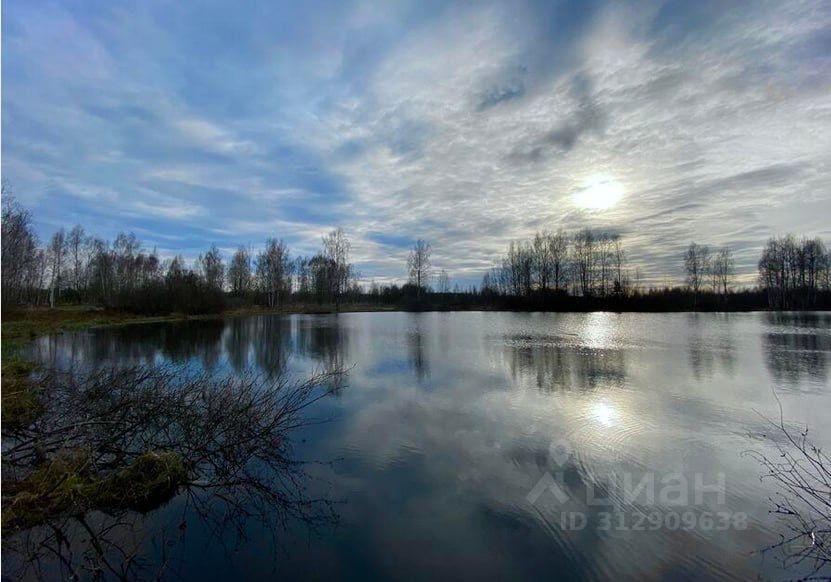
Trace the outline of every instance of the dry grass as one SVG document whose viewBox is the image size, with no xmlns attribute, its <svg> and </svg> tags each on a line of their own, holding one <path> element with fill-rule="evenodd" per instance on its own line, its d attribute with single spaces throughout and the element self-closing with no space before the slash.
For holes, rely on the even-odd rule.
<svg viewBox="0 0 831 582">
<path fill-rule="evenodd" d="M 180 456 L 171 452 L 148 452 L 139 456 L 126 467 L 109 476 L 103 477 L 95 472 L 90 452 L 80 449 L 61 452 L 40 464 L 22 480 L 4 484 L 5 505 L 2 517 L 3 531 L 17 531 L 43 524 L 60 517 L 82 516 L 93 510 L 117 511 L 122 510 L 146 511 L 157 507 L 174 496 L 180 486 L 186 482 L 187 476 Z"/>
</svg>

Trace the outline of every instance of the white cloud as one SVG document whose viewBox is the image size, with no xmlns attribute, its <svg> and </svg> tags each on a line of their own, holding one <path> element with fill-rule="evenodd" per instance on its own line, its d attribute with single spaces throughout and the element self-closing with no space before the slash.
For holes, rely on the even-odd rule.
<svg viewBox="0 0 831 582">
<path fill-rule="evenodd" d="M 116 229 L 141 228 L 161 239 L 184 227 L 194 232 L 182 245 L 246 243 L 273 235 L 292 239 L 299 252 L 313 250 L 322 234 L 340 223 L 353 237 L 354 256 L 367 276 L 403 278 L 406 250 L 373 241 L 376 233 L 431 240 L 436 268 L 446 268 L 454 278 L 478 278 L 513 238 L 526 238 L 539 228 L 610 227 L 624 232 L 631 257 L 653 281 L 680 275 L 680 251 L 691 240 L 735 247 L 744 280 L 752 278 L 756 251 L 768 236 L 785 231 L 831 236 L 826 217 L 831 209 L 831 60 L 826 51 L 831 12 L 823 2 L 792 2 L 721 11 L 718 19 L 704 24 L 679 16 L 682 28 L 656 29 L 662 3 L 608 4 L 577 24 L 557 13 L 540 15 L 532 3 L 453 5 L 425 15 L 420 4 L 358 2 L 308 14 L 301 11 L 257 11 L 231 45 L 215 32 L 237 23 L 181 5 L 172 19 L 162 20 L 151 3 L 132 13 L 115 8 L 91 15 L 58 7 L 12 6 L 4 26 L 3 169 L 23 199 L 52 228 L 77 201 L 76 219 Z M 620 205 L 600 213 L 576 208 L 571 194 L 600 174 L 614 178 L 626 190 Z M 130 223 L 131 217 L 157 217 L 164 224 Z"/>
</svg>

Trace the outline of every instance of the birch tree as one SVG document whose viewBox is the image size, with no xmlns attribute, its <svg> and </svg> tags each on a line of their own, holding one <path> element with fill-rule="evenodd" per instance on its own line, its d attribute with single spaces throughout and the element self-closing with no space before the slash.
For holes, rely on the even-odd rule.
<svg viewBox="0 0 831 582">
<path fill-rule="evenodd" d="M 420 238 L 414 246 L 409 255 L 408 260 L 409 279 L 410 283 L 416 286 L 417 292 L 417 299 L 421 298 L 422 289 L 426 286 L 430 278 L 431 266 L 430 260 L 431 250 L 430 244 Z"/>
<path fill-rule="evenodd" d="M 47 250 L 50 273 L 50 289 L 49 300 L 51 308 L 55 308 L 57 304 L 64 269 L 65 249 L 65 243 L 66 237 L 64 229 L 62 228 L 54 233 Z"/>
<path fill-rule="evenodd" d="M 353 273 L 353 267 L 349 261 L 351 245 L 342 228 L 337 228 L 323 238 L 323 263 L 327 263 L 331 271 L 328 277 L 328 281 L 331 296 L 339 307 L 343 295 L 347 292 Z"/>
<path fill-rule="evenodd" d="M 250 290 L 252 273 L 251 255 L 245 246 L 241 246 L 235 251 L 228 268 L 228 280 L 230 289 L 232 294 L 238 297 L 246 296 Z"/>
<path fill-rule="evenodd" d="M 225 269 L 221 254 L 216 245 L 212 245 L 210 249 L 204 254 L 200 255 L 197 261 L 200 273 L 206 284 L 212 289 L 221 291 L 224 285 Z"/>
<path fill-rule="evenodd" d="M 689 289 L 693 292 L 694 298 L 694 303 L 697 304 L 698 295 L 701 289 L 706 283 L 710 270 L 710 252 L 707 246 L 691 242 L 686 251 L 684 257 L 684 263 L 686 274 L 686 282 Z"/>
</svg>

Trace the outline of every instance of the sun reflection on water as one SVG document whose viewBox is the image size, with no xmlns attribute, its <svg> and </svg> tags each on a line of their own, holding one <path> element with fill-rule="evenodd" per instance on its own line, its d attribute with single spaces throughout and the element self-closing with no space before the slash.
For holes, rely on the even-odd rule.
<svg viewBox="0 0 831 582">
<path fill-rule="evenodd" d="M 591 405 L 590 412 L 592 417 L 601 424 L 605 426 L 612 426 L 618 418 L 619 414 L 616 408 L 605 402 L 597 402 Z"/>
</svg>

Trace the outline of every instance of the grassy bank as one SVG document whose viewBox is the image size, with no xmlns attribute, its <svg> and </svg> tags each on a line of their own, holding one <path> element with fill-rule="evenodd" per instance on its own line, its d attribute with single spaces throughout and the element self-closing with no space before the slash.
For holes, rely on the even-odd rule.
<svg viewBox="0 0 831 582">
<path fill-rule="evenodd" d="M 64 306 L 53 309 L 40 307 L 4 310 L 2 321 L 2 423 L 4 429 L 19 429 L 31 423 L 37 416 L 41 407 L 39 403 L 38 388 L 29 377 L 35 369 L 35 364 L 26 360 L 23 351 L 28 343 L 41 336 L 64 331 L 75 331 L 100 327 L 118 326 L 172 321 L 218 319 L 261 314 L 285 314 L 296 313 L 319 314 L 339 312 L 360 312 L 393 311 L 392 307 L 367 304 L 342 305 L 339 310 L 332 306 L 324 306 L 312 304 L 295 304 L 288 307 L 277 309 L 267 309 L 259 307 L 249 307 L 227 310 L 218 314 L 191 316 L 176 314 L 160 316 L 143 316 L 82 305 Z"/>
<path fill-rule="evenodd" d="M 127 467 L 115 478 L 99 479 L 84 461 L 85 450 L 67 450 L 51 458 L 44 459 L 32 471 L 21 478 L 9 477 L 15 471 L 4 471 L 2 530 L 7 533 L 44 523 L 53 516 L 68 512 L 72 513 L 131 500 L 137 496 L 147 498 L 156 493 L 153 487 L 159 481 L 172 482 L 158 470 L 143 471 L 140 479 L 134 478 L 135 467 L 155 467 L 144 461 L 157 458 L 150 453 L 140 459 L 143 464 Z M 168 318 L 143 318 L 81 306 L 54 309 L 24 309 L 4 312 L 2 324 L 2 430 L 4 443 L 15 442 L 17 436 L 38 421 L 45 411 L 43 387 L 33 375 L 37 370 L 35 364 L 24 358 L 23 350 L 28 343 L 42 335 L 68 330 L 78 330 L 92 327 L 162 320 Z"/>
<path fill-rule="evenodd" d="M 177 489 L 203 473 L 188 454 L 196 445 L 162 441 L 119 449 L 120 435 L 140 431 L 126 441 L 132 443 L 147 440 L 142 427 L 167 422 L 164 427 L 185 425 L 187 430 L 171 430 L 171 434 L 192 434 L 197 427 L 205 433 L 198 442 L 210 443 L 218 419 L 198 416 L 206 410 L 223 410 L 223 419 L 228 425 L 222 432 L 253 430 L 261 419 L 251 417 L 254 411 L 261 415 L 268 411 L 282 414 L 280 400 L 231 407 L 248 388 L 253 402 L 259 392 L 250 387 L 213 384 L 209 378 L 197 379 L 188 384 L 193 396 L 183 404 L 176 374 L 168 378 L 164 369 L 148 368 L 139 372 L 111 372 L 102 378 L 71 377 L 40 368 L 25 358 L 25 348 L 30 341 L 46 334 L 100 327 L 195 319 L 221 318 L 289 311 L 242 309 L 209 316 L 187 317 L 180 315 L 145 317 L 82 306 L 69 306 L 56 309 L 25 309 L 3 313 L 2 340 L 3 533 L 11 534 L 58 519 L 83 516 L 91 510 L 119 511 L 151 509 L 175 495 Z M 188 410 L 186 404 L 210 396 L 210 406 Z M 327 312 L 317 306 L 292 310 L 292 312 L 315 313 Z M 122 422 L 124 429 L 109 436 L 108 427 Z M 79 434 L 78 427 L 87 424 L 99 427 Z M 273 441 L 271 448 L 278 451 L 280 440 Z M 160 414 L 160 403 L 166 404 L 166 414 Z M 56 434 L 67 435 L 56 444 Z M 129 422 L 120 417 L 129 410 Z M 263 428 L 262 439 L 272 436 Z M 232 399 L 224 393 L 227 388 L 234 394 Z M 365 312 L 369 307 L 353 306 Z M 79 425 L 71 418 L 84 419 Z"/>
<path fill-rule="evenodd" d="M 101 326 L 168 320 L 175 317 L 142 317 L 83 306 L 68 306 L 55 309 L 39 308 L 29 308 L 14 310 L 4 310 L 2 324 L 2 419 L 3 433 L 24 428 L 36 419 L 41 409 L 38 387 L 30 377 L 35 368 L 35 364 L 26 360 L 23 351 L 27 344 L 40 336 L 63 331 L 78 330 Z"/>
</svg>

